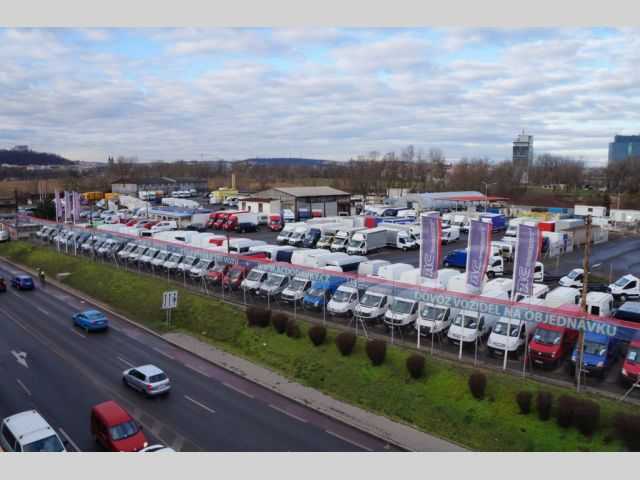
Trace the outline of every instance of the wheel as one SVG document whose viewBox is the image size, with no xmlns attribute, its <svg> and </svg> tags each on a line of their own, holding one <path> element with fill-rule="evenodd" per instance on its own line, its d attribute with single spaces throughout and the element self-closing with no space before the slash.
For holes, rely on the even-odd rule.
<svg viewBox="0 0 640 480">
<path fill-rule="evenodd" d="M 122 378 L 122 382 L 125 387 L 129 387 L 129 385 L 125 377 L 123 376 Z"/>
<path fill-rule="evenodd" d="M 444 268 L 448 268 L 450 266 L 449 262 L 445 261 L 443 264 Z"/>
</svg>

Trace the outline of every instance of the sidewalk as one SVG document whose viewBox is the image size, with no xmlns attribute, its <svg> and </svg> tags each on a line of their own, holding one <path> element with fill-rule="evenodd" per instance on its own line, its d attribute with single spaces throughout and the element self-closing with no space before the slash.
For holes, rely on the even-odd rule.
<svg viewBox="0 0 640 480">
<path fill-rule="evenodd" d="M 335 399 L 316 390 L 291 381 L 275 372 L 220 350 L 207 343 L 186 334 L 178 333 L 170 333 L 163 335 L 166 340 L 215 364 L 223 367 L 251 381 L 351 426 L 364 431 L 407 450 L 414 451 L 431 451 L 435 452 L 466 451 L 462 447 L 417 430 L 401 423 L 396 422 Z"/>
</svg>

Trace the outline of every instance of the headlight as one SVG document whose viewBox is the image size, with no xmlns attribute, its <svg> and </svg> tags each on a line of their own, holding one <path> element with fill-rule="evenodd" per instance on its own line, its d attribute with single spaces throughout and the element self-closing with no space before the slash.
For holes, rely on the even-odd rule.
<svg viewBox="0 0 640 480">
<path fill-rule="evenodd" d="M 551 352 L 551 358 L 555 358 L 556 354 L 556 352 Z"/>
<path fill-rule="evenodd" d="M 628 373 L 624 367 L 622 370 L 622 375 L 627 376 L 628 376 Z"/>
<path fill-rule="evenodd" d="M 604 361 L 600 361 L 597 363 L 597 367 L 599 368 L 602 368 L 604 365 Z"/>
</svg>

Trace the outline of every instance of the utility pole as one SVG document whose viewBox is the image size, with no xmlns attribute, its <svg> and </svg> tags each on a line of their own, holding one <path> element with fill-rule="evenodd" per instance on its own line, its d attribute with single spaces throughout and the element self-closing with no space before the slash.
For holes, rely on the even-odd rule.
<svg viewBox="0 0 640 480">
<path fill-rule="evenodd" d="M 589 214 L 585 219 L 586 234 L 583 263 L 583 286 L 581 294 L 581 308 L 586 314 L 587 310 L 587 293 L 589 278 L 589 260 L 591 248 L 591 240 L 592 218 Z M 584 351 L 584 330 L 579 330 L 578 346 L 579 350 L 578 363 L 576 366 L 577 384 L 577 392 L 580 393 L 581 382 Z"/>
<path fill-rule="evenodd" d="M 18 190 L 14 188 L 15 213 L 15 220 L 16 238 L 19 239 L 19 213 L 18 194 Z"/>
</svg>

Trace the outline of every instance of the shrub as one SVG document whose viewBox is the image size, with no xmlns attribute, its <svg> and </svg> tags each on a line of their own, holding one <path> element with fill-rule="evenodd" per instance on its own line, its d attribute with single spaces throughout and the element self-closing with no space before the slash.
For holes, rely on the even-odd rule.
<svg viewBox="0 0 640 480">
<path fill-rule="evenodd" d="M 569 428 L 572 424 L 574 420 L 574 411 L 577 405 L 577 400 L 573 397 L 567 395 L 563 395 L 558 399 L 557 412 L 557 422 L 560 427 L 565 428 Z"/>
<path fill-rule="evenodd" d="M 529 414 L 531 409 L 532 393 L 528 391 L 520 391 L 516 396 L 516 401 L 519 407 L 521 413 L 526 415 Z"/>
<path fill-rule="evenodd" d="M 628 451 L 640 451 L 640 416 L 623 413 L 618 413 L 614 419 L 614 427 L 618 437 L 622 440 Z"/>
<path fill-rule="evenodd" d="M 310 339 L 314 346 L 318 346 L 324 343 L 326 339 L 327 331 L 326 327 L 322 325 L 315 325 L 309 328 L 308 333 Z"/>
<path fill-rule="evenodd" d="M 579 431 L 586 436 L 592 436 L 598 427 L 600 419 L 600 407 L 596 402 L 589 400 L 582 400 L 577 402 L 576 402 L 574 414 L 574 421 Z"/>
<path fill-rule="evenodd" d="M 386 354 L 386 342 L 382 340 L 376 339 L 372 339 L 367 342 L 366 347 L 366 352 L 373 366 L 379 366 L 384 362 Z"/>
<path fill-rule="evenodd" d="M 295 320 L 289 319 L 288 323 L 286 325 L 286 332 L 288 337 L 293 338 L 300 338 L 301 336 L 301 332 L 298 324 Z"/>
<path fill-rule="evenodd" d="M 287 329 L 287 327 L 289 320 L 288 314 L 279 312 L 274 314 L 273 314 L 271 318 L 271 322 L 274 328 L 279 334 L 283 334 Z"/>
<path fill-rule="evenodd" d="M 410 374 L 412 378 L 417 379 L 421 378 L 424 374 L 425 370 L 425 357 L 421 355 L 417 354 L 411 354 L 406 361 L 406 367 Z"/>
<path fill-rule="evenodd" d="M 342 332 L 336 336 L 336 344 L 338 349 L 343 356 L 347 356 L 351 354 L 355 346 L 356 342 L 356 337 L 354 333 L 350 332 Z"/>
<path fill-rule="evenodd" d="M 545 421 L 550 418 L 553 398 L 551 393 L 543 391 L 537 393 L 536 401 L 538 413 L 540 420 Z"/>
<path fill-rule="evenodd" d="M 468 384 L 472 394 L 475 398 L 480 400 L 484 398 L 487 381 L 486 375 L 481 372 L 473 372 L 469 378 Z"/>
<path fill-rule="evenodd" d="M 249 326 L 267 327 L 269 325 L 271 317 L 271 311 L 262 307 L 256 306 L 248 306 L 246 313 Z"/>
</svg>

